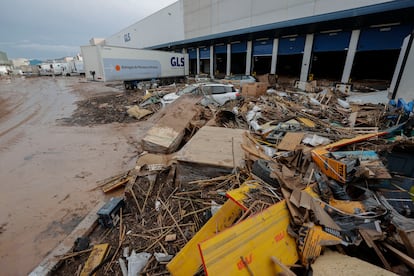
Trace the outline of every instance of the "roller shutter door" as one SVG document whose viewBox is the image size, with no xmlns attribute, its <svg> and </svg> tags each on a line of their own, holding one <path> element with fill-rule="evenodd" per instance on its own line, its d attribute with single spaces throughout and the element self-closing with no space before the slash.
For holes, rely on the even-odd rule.
<svg viewBox="0 0 414 276">
<path fill-rule="evenodd" d="M 203 47 L 205 48 L 201 48 L 199 49 L 200 53 L 200 59 L 210 59 L 210 47 Z"/>
<path fill-rule="evenodd" d="M 231 45 L 231 52 L 234 53 L 245 53 L 247 50 L 247 42 L 245 41 L 241 42 L 233 43 Z"/>
<path fill-rule="evenodd" d="M 192 48 L 194 49 L 188 49 L 189 59 L 197 59 L 197 56 L 196 49 Z"/>
<path fill-rule="evenodd" d="M 265 40 L 255 40 L 253 44 L 253 56 L 270 56 L 272 55 L 273 45 L 273 39 L 269 39 Z"/>
<path fill-rule="evenodd" d="M 391 50 L 400 49 L 404 38 L 412 32 L 412 25 L 402 25 L 400 26 L 381 27 L 371 28 L 367 28 L 362 30 L 358 42 L 357 51 L 364 51 L 387 50 Z"/>
<path fill-rule="evenodd" d="M 316 52 L 325 52 L 344 51 L 348 49 L 351 36 L 351 32 L 331 32 L 329 33 L 323 33 L 315 35 L 314 42 L 313 51 Z"/>
<path fill-rule="evenodd" d="M 215 53 L 218 54 L 225 54 L 227 51 L 227 46 L 225 45 L 216 45 L 214 48 Z"/>
<path fill-rule="evenodd" d="M 283 38 L 279 39 L 279 43 L 278 52 L 279 55 L 288 55 L 299 54 L 303 53 L 305 44 L 305 37 L 303 36 L 298 36 L 296 37 L 291 37 Z"/>
</svg>

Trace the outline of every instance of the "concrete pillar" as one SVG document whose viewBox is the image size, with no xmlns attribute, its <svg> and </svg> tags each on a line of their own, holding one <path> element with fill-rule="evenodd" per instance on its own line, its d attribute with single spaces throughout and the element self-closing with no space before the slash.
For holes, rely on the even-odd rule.
<svg viewBox="0 0 414 276">
<path fill-rule="evenodd" d="M 214 73 L 215 75 L 214 68 L 214 47 L 212 44 L 210 47 L 210 76 L 213 80 L 214 78 Z"/>
<path fill-rule="evenodd" d="M 186 54 L 187 53 L 187 49 L 185 48 L 182 49 L 182 54 Z"/>
<path fill-rule="evenodd" d="M 396 88 L 399 77 L 400 74 L 402 78 L 402 76 L 403 72 L 400 72 L 404 69 L 403 66 L 404 60 L 407 52 L 408 50 L 408 45 L 410 40 L 413 35 L 408 35 L 403 41 L 403 42 L 394 72 L 390 86 L 388 90 L 389 91 L 388 98 L 391 99 L 395 99 L 396 92 L 395 89 Z M 411 100 L 406 100 L 409 101 Z"/>
<path fill-rule="evenodd" d="M 344 70 L 342 75 L 341 82 L 344 83 L 348 83 L 350 78 L 352 68 L 355 56 L 358 43 L 359 40 L 360 30 L 353 30 L 352 33 L 347 53 Z"/>
<path fill-rule="evenodd" d="M 227 52 L 226 67 L 226 74 L 228 77 L 231 73 L 231 44 L 229 44 L 231 43 L 227 44 L 227 50 L 226 54 Z"/>
<path fill-rule="evenodd" d="M 196 51 L 197 57 L 197 65 L 196 74 L 199 75 L 200 73 L 200 51 L 198 47 Z"/>
<path fill-rule="evenodd" d="M 250 75 L 251 74 L 252 58 L 252 41 L 248 41 L 247 44 L 246 61 L 246 68 L 245 73 L 246 75 Z"/>
<path fill-rule="evenodd" d="M 270 74 L 276 74 L 277 59 L 278 53 L 278 43 L 279 39 L 277 38 L 276 37 L 273 41 L 272 58 L 271 63 L 271 67 Z"/>
<path fill-rule="evenodd" d="M 310 66 L 312 52 L 313 40 L 314 35 L 312 34 L 307 34 L 306 37 L 304 51 L 300 76 L 300 82 L 307 82 Z"/>
</svg>

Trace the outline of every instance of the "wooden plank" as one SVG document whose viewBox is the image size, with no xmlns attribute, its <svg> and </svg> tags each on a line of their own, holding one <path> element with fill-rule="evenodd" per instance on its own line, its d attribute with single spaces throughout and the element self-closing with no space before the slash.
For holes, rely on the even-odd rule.
<svg viewBox="0 0 414 276">
<path fill-rule="evenodd" d="M 389 244 L 385 242 L 386 243 L 382 243 L 382 247 L 383 246 L 389 250 L 397 257 L 403 262 L 413 269 L 414 269 L 414 259 L 405 254 Z"/>
<path fill-rule="evenodd" d="M 107 193 L 116 189 L 122 186 L 127 183 L 130 179 L 132 177 L 129 177 L 122 179 L 114 183 L 109 183 L 101 188 L 104 193 Z"/>
<path fill-rule="evenodd" d="M 245 151 L 246 155 L 246 159 L 250 159 L 254 161 L 257 158 L 268 160 L 271 160 L 271 157 L 266 154 L 265 153 L 263 148 L 261 144 L 261 142 L 253 137 L 250 133 L 246 132 L 245 131 L 243 138 L 243 142 L 241 146 L 244 151 Z"/>
<path fill-rule="evenodd" d="M 104 259 L 109 248 L 109 243 L 104 243 L 106 244 L 102 244 L 94 245 L 93 249 L 84 266 L 81 272 L 80 276 L 89 276 L 95 267 L 97 267 L 103 260 Z M 96 273 L 95 273 L 91 275 L 96 275 Z"/>
<path fill-rule="evenodd" d="M 409 256 L 413 258 L 414 258 L 414 230 L 410 231 L 406 231 L 401 229 L 398 229 L 398 232 L 402 241 L 403 241 L 404 245 L 406 248 Z"/>
<path fill-rule="evenodd" d="M 93 191 L 97 189 L 101 188 L 105 186 L 120 180 L 121 179 L 125 178 L 130 172 L 130 170 L 127 171 L 119 174 L 118 174 L 114 176 L 109 177 L 103 180 L 97 181 L 97 186 L 90 190 L 88 191 Z"/>
<path fill-rule="evenodd" d="M 298 145 L 300 145 L 301 142 L 305 134 L 301 132 L 287 132 L 280 143 L 278 144 L 277 148 L 280 150 L 284 150 L 291 151 L 295 150 Z"/>
<path fill-rule="evenodd" d="M 373 248 L 377 255 L 380 259 L 384 266 L 387 270 L 391 270 L 391 266 L 377 246 L 374 241 L 370 236 L 368 232 L 363 229 L 359 229 L 359 233 L 360 233 L 362 237 L 365 241 L 368 246 L 368 247 Z"/>
<path fill-rule="evenodd" d="M 392 177 L 383 163 L 379 160 L 374 160 L 372 161 L 361 161 L 361 162 L 360 166 L 366 170 L 367 172 L 365 175 L 366 178 L 371 179 L 392 179 Z"/>
<path fill-rule="evenodd" d="M 255 158 L 268 160 L 272 160 L 270 159 L 272 158 L 266 155 L 261 151 L 255 147 L 244 145 L 246 144 L 242 144 L 241 147 L 246 153 L 251 155 Z M 256 160 L 251 157 L 249 155 L 249 159 Z"/>
<path fill-rule="evenodd" d="M 307 127 L 311 128 L 315 128 L 316 126 L 316 124 L 314 122 L 307 118 L 301 117 L 296 118 Z"/>
<path fill-rule="evenodd" d="M 163 115 L 155 125 L 150 129 L 148 131 L 142 140 L 142 145 L 145 150 L 154 153 L 172 153 L 178 148 L 185 133 L 185 129 L 189 126 L 190 122 L 196 115 L 198 112 L 196 105 L 200 98 L 182 96 L 173 103 L 165 108 L 163 111 Z"/>
<path fill-rule="evenodd" d="M 172 275 L 193 275 L 198 271 L 202 264 L 202 260 L 198 250 L 198 244 L 203 241 L 213 236 L 219 232 L 231 226 L 234 222 L 241 214 L 241 210 L 239 206 L 231 200 L 227 200 L 225 204 L 221 207 L 215 215 L 207 221 L 207 222 L 195 235 L 167 265 L 167 268 Z"/>
<path fill-rule="evenodd" d="M 144 149 L 151 152 L 162 153 L 170 153 L 174 151 L 178 146 L 184 136 L 184 127 L 180 131 L 170 127 L 165 127 L 155 126 L 150 129 L 142 140 Z"/>
<path fill-rule="evenodd" d="M 345 128 L 338 128 L 341 130 L 352 132 L 359 134 L 371 134 L 380 132 L 378 127 L 357 127 L 349 128 L 343 127 Z"/>
<path fill-rule="evenodd" d="M 250 275 L 250 273 L 257 275 L 273 275 L 284 270 L 279 267 L 275 268 L 271 261 L 271 256 L 275 257 L 286 266 L 290 266 L 296 263 L 298 256 L 295 241 L 287 232 L 290 220 L 289 213 L 287 209 L 285 199 L 260 213 L 241 222 L 206 241 L 199 244 L 200 253 L 202 254 L 204 268 L 207 275 Z"/>
</svg>

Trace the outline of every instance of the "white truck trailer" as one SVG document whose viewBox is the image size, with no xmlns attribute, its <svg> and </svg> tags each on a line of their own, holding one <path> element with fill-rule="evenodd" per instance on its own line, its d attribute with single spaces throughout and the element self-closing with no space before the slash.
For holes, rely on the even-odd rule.
<svg viewBox="0 0 414 276">
<path fill-rule="evenodd" d="M 156 79 L 169 80 L 175 80 L 187 76 L 189 72 L 188 61 L 188 54 L 151 50 L 129 48 L 101 45 L 88 45 L 86 46 L 81 46 L 81 50 L 83 58 L 86 78 L 89 80 L 101 81 L 105 82 L 112 81 L 124 81 L 125 89 L 135 89 L 139 81 Z"/>
<path fill-rule="evenodd" d="M 62 75 L 63 69 L 65 65 L 64 63 L 49 62 L 47 63 L 43 63 L 39 65 L 38 66 L 40 75 L 43 76 Z"/>
<path fill-rule="evenodd" d="M 68 62 L 67 62 L 63 68 L 63 70 L 62 74 L 66 76 L 74 76 L 85 75 L 83 60 L 72 60 Z"/>
</svg>

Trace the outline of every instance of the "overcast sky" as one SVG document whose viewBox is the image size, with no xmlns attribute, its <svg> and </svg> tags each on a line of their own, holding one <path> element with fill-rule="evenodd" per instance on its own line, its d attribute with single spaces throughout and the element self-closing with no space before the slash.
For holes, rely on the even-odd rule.
<svg viewBox="0 0 414 276">
<path fill-rule="evenodd" d="M 157 11 L 177 1 L 178 0 L 2 0 L 0 16 L 0 51 L 6 52 L 9 59 L 17 58 L 42 59 L 57 58 L 67 56 L 73 56 L 80 52 L 79 46 L 88 44 L 91 37 L 105 38 Z"/>
</svg>

